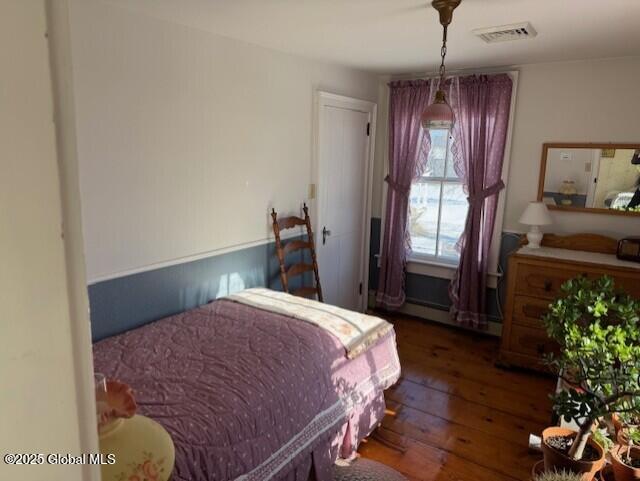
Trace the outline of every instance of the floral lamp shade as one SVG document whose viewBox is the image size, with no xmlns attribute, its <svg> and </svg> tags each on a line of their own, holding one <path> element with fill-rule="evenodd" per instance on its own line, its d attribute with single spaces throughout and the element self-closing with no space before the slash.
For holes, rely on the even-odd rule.
<svg viewBox="0 0 640 481">
<path fill-rule="evenodd" d="M 101 476 L 103 481 L 168 481 L 173 470 L 175 459 L 175 447 L 169 434 L 159 423 L 147 417 L 135 414 L 137 408 L 131 388 L 126 384 L 116 381 L 104 380 L 103 376 L 96 375 L 96 398 L 100 453 L 105 461 L 101 466 Z"/>
</svg>

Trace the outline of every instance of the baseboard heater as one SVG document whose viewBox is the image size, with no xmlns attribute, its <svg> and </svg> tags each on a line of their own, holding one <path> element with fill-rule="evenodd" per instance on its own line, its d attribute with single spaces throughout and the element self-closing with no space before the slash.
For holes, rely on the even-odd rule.
<svg viewBox="0 0 640 481">
<path fill-rule="evenodd" d="M 459 328 L 470 329 L 460 325 L 451 320 L 450 315 L 448 310 L 443 308 L 444 306 L 438 308 L 419 300 L 407 298 L 405 303 L 397 312 L 448 325 Z M 502 332 L 502 323 L 491 319 L 488 322 L 488 328 L 485 332 L 490 335 L 500 337 Z M 368 305 L 371 309 L 375 307 L 375 291 L 370 290 L 368 298 Z"/>
</svg>

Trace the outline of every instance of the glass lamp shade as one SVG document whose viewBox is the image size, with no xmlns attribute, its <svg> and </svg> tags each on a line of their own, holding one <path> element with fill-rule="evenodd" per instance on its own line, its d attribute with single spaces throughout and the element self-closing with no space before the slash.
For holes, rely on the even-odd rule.
<svg viewBox="0 0 640 481">
<path fill-rule="evenodd" d="M 446 101 L 445 95 L 442 90 L 437 90 L 434 102 L 425 109 L 421 117 L 421 124 L 424 129 L 451 129 L 453 125 L 455 116 L 452 109 Z"/>
</svg>

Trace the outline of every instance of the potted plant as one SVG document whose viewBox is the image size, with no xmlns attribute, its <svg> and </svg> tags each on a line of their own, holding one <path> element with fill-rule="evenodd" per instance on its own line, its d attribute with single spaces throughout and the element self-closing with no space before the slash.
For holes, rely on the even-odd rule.
<svg viewBox="0 0 640 481">
<path fill-rule="evenodd" d="M 628 434 L 630 430 L 637 430 L 640 425 L 640 417 L 639 413 L 631 411 L 626 411 L 619 413 L 615 413 L 612 418 L 617 440 L 619 444 L 624 445 L 628 444 Z"/>
<path fill-rule="evenodd" d="M 640 480 L 640 448 L 634 445 L 636 441 L 640 441 L 640 432 L 636 430 L 634 435 L 630 435 L 628 445 L 624 446 L 619 445 L 611 450 L 611 463 L 613 466 L 613 475 L 617 481 L 635 481 Z"/>
<path fill-rule="evenodd" d="M 581 475 L 567 471 L 557 471 L 545 471 L 538 473 L 533 476 L 533 481 L 581 481 Z"/>
<path fill-rule="evenodd" d="M 564 469 L 584 474 L 583 479 L 590 480 L 604 464 L 604 449 L 591 438 L 592 429 L 599 418 L 625 412 L 638 412 L 640 397 L 640 330 L 639 321 L 640 303 L 627 295 L 616 291 L 612 279 L 606 276 L 596 280 L 579 277 L 566 282 L 562 287 L 563 296 L 550 305 L 550 309 L 543 319 L 549 336 L 558 342 L 561 348 L 558 354 L 551 355 L 547 360 L 569 387 L 553 395 L 554 410 L 567 421 L 574 420 L 579 426 L 578 432 L 557 427 L 547 428 L 543 433 L 542 445 L 545 461 L 545 470 Z"/>
<path fill-rule="evenodd" d="M 629 425 L 623 424 L 619 430 L 617 436 L 616 435 L 617 444 L 624 446 L 633 445 L 640 446 L 640 428 L 636 425 Z"/>
</svg>

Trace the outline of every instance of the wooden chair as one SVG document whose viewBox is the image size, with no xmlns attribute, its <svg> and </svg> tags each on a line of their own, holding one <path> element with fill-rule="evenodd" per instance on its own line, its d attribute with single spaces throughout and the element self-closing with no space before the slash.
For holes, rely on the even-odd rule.
<svg viewBox="0 0 640 481">
<path fill-rule="evenodd" d="M 308 297 L 317 296 L 318 301 L 323 302 L 323 299 L 318 270 L 313 234 L 311 223 L 308 213 L 308 207 L 304 203 L 303 210 L 305 215 L 304 219 L 296 216 L 292 216 L 278 219 L 275 209 L 272 209 L 271 216 L 273 220 L 273 229 L 275 237 L 276 247 L 276 251 L 280 266 L 280 274 L 283 290 L 294 295 L 302 297 Z M 315 287 L 302 287 L 290 292 L 289 285 L 290 278 L 312 271 L 314 272 L 315 282 Z M 282 230 L 298 227 L 296 226 L 306 226 L 307 234 L 307 240 L 292 240 L 283 244 L 280 235 Z M 312 263 L 301 262 L 294 264 L 287 268 L 285 262 L 286 256 L 291 253 L 305 250 L 309 250 Z"/>
</svg>

